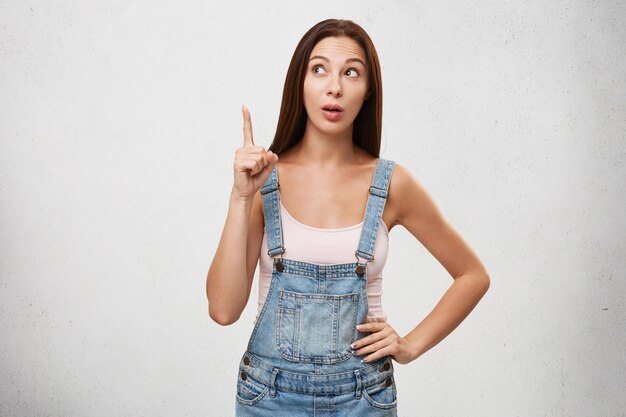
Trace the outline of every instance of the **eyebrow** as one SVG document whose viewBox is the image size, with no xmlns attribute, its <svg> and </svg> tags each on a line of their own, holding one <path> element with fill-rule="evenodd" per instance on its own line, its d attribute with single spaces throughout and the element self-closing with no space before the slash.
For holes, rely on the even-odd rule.
<svg viewBox="0 0 626 417">
<path fill-rule="evenodd" d="M 357 62 L 361 63 L 365 68 L 366 66 L 365 64 L 361 59 L 357 58 L 349 58 L 345 61 L 346 63 L 353 62 Z M 323 56 L 317 55 L 312 57 L 311 57 L 309 61 L 311 61 L 315 59 L 321 59 L 325 61 L 329 62 L 329 59 Z"/>
</svg>

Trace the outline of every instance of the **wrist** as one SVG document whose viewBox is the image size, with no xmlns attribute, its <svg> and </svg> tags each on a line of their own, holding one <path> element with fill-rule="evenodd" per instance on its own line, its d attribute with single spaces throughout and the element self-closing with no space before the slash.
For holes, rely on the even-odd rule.
<svg viewBox="0 0 626 417">
<path fill-rule="evenodd" d="M 413 338 L 408 334 L 404 339 L 408 341 L 410 356 L 412 361 L 420 357 L 425 351 L 425 347 L 422 340 Z"/>
<path fill-rule="evenodd" d="M 230 203 L 231 205 L 244 206 L 252 206 L 253 196 L 248 197 L 244 197 L 237 194 L 233 189 L 231 192 L 230 199 Z"/>
</svg>

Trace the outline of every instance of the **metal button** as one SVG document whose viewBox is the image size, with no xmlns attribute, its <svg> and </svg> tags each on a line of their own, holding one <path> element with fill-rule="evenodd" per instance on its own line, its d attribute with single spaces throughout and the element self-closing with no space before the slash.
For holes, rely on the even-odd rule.
<svg viewBox="0 0 626 417">
<path fill-rule="evenodd" d="M 355 272 L 359 275 L 363 275 L 364 271 L 364 267 L 362 265 L 358 265 L 355 270 Z"/>
<path fill-rule="evenodd" d="M 385 382 L 385 384 L 387 387 L 391 385 L 392 385 L 393 382 L 391 377 L 388 377 Z"/>
<path fill-rule="evenodd" d="M 391 366 L 389 362 L 386 362 L 380 369 L 381 372 L 386 371 L 388 371 L 389 370 Z"/>
<path fill-rule="evenodd" d="M 242 372 L 241 375 L 242 380 L 245 380 L 243 381 L 247 380 L 247 374 L 244 372 Z"/>
<path fill-rule="evenodd" d="M 284 266 L 282 262 L 281 261 L 277 261 L 276 264 L 276 269 L 280 272 L 282 272 L 284 270 Z"/>
<path fill-rule="evenodd" d="M 251 362 L 248 357 L 244 357 L 244 360 L 243 361 L 245 365 L 249 366 L 251 363 Z"/>
</svg>

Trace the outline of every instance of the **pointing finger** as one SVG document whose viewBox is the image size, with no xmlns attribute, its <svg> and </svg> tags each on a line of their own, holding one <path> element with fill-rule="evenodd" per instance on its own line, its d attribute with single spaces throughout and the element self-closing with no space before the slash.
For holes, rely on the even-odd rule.
<svg viewBox="0 0 626 417">
<path fill-rule="evenodd" d="M 244 140 L 244 146 L 254 146 L 254 143 L 252 129 L 251 116 L 249 111 L 246 107 L 242 105 L 242 110 L 244 122 L 243 128 Z"/>
</svg>

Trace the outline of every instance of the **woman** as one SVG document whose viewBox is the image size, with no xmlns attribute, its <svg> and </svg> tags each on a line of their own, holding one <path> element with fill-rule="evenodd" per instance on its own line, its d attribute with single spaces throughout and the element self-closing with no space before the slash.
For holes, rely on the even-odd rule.
<svg viewBox="0 0 626 417">
<path fill-rule="evenodd" d="M 234 324 L 247 304 L 257 261 L 260 265 L 259 310 L 248 346 L 240 361 L 236 397 L 237 416 L 320 416 L 397 416 L 397 397 L 392 360 L 403 365 L 411 362 L 442 340 L 468 315 L 489 288 L 489 276 L 481 261 L 455 230 L 447 223 L 422 185 L 401 165 L 379 157 L 382 110 L 382 93 L 380 67 L 375 49 L 364 29 L 349 20 L 328 19 L 317 24 L 306 33 L 297 46 L 288 69 L 276 134 L 269 150 L 254 144 L 250 113 L 243 105 L 244 145 L 235 153 L 234 180 L 227 219 L 216 254 L 208 273 L 206 286 L 210 318 L 223 325 Z M 385 319 L 380 303 L 382 268 L 386 259 L 388 231 L 398 224 L 406 228 L 438 259 L 455 280 L 431 313 L 408 334 L 402 338 Z"/>
</svg>

